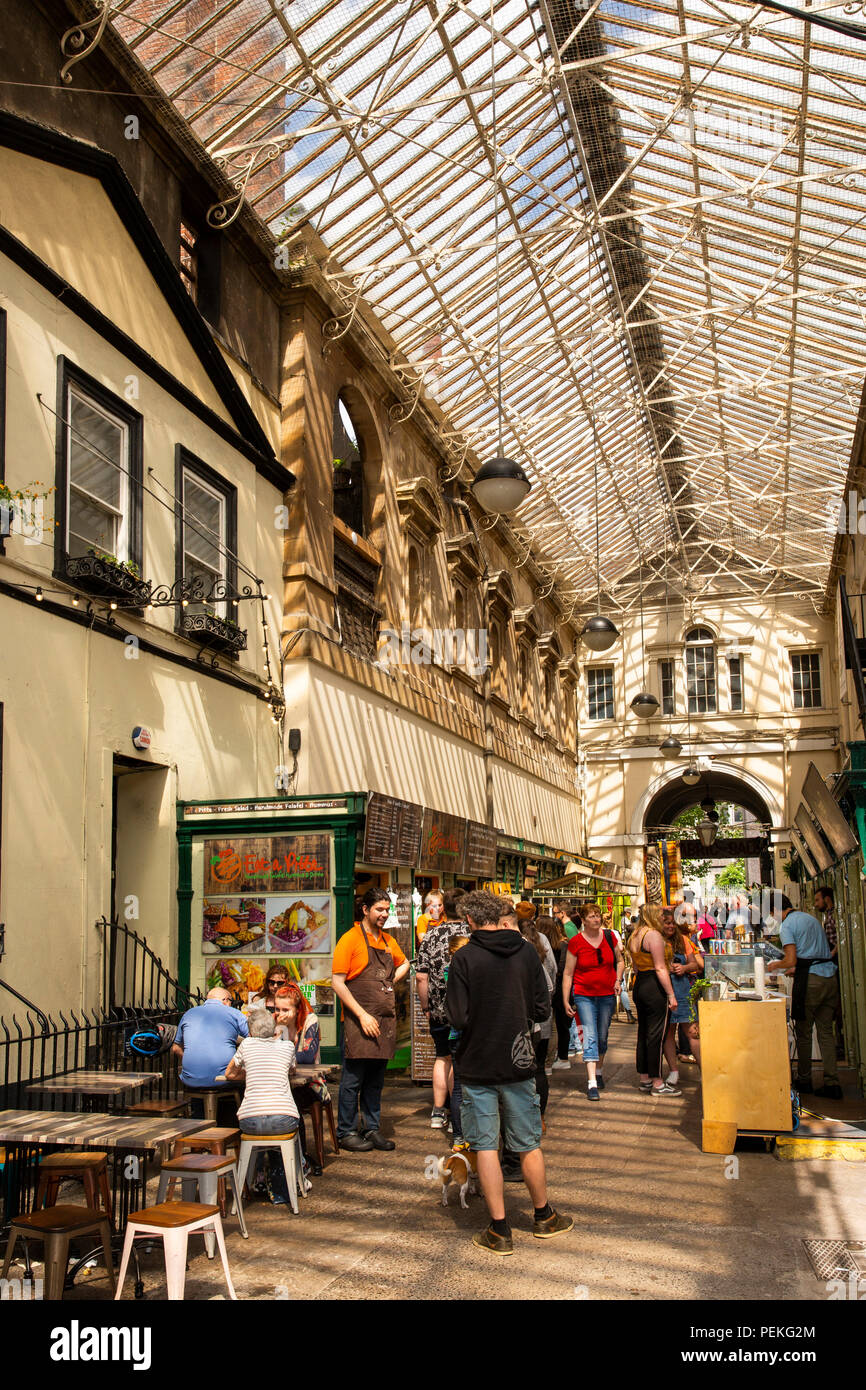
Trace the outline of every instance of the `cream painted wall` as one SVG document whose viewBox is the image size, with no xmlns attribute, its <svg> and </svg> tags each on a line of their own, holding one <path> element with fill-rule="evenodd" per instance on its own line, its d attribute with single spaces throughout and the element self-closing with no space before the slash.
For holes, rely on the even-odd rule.
<svg viewBox="0 0 866 1390">
<path fill-rule="evenodd" d="M 4 196 L 0 213 L 4 226 L 173 374 L 227 422 L 232 419 L 193 348 L 178 325 L 166 301 L 98 180 L 5 148 L 0 148 L 0 188 L 14 191 L 14 197 Z"/>
<path fill-rule="evenodd" d="M 313 663 L 289 663 L 287 693 L 288 710 L 300 710 L 308 716 L 299 769 L 299 793 L 312 793 L 371 789 L 451 813 L 484 821 L 484 764 L 480 749 L 368 691 L 362 692 L 334 673 Z M 510 836 L 519 836 L 567 850 L 576 850 L 581 843 L 577 800 L 514 767 L 494 759 L 494 801 L 497 826 Z"/>
<path fill-rule="evenodd" d="M 0 668 L 0 701 L 4 706 L 4 789 L 2 917 L 7 927 L 6 978 L 43 1007 L 95 1005 L 99 987 L 99 935 L 92 924 L 110 909 L 112 763 L 115 752 L 166 770 L 136 777 L 127 791 L 129 817 L 119 841 L 118 907 L 129 893 L 140 898 L 140 918 L 132 923 L 158 951 L 173 960 L 176 927 L 175 800 L 273 794 L 274 726 L 267 705 L 253 696 L 145 653 L 127 660 L 122 643 L 0 596 L 0 625 L 6 652 L 16 654 Z M 151 752 L 137 755 L 131 743 L 131 728 L 140 723 L 152 728 Z"/>
<path fill-rule="evenodd" d="M 157 584 L 171 584 L 175 577 L 175 445 L 181 444 L 237 488 L 238 555 L 240 563 L 262 580 L 269 598 L 267 613 L 273 638 L 271 657 L 275 661 L 280 609 L 283 533 L 276 528 L 281 495 L 241 454 L 150 379 L 132 368 L 127 360 L 11 262 L 0 255 L 0 271 L 7 299 L 7 481 L 11 487 L 26 488 L 38 480 L 50 487 L 54 480 L 58 356 L 64 355 L 120 398 L 133 388 L 137 395 L 129 402 L 144 418 L 144 485 L 150 491 L 143 496 L 143 577 Z M 54 567 L 54 496 L 46 501 L 43 543 L 34 546 L 13 535 L 7 543 L 7 557 L 30 569 L 39 570 L 47 581 Z M 239 668 L 264 675 L 260 606 L 256 600 L 240 604 L 236 616 L 240 626 L 248 629 L 248 648 L 239 658 Z M 174 636 L 174 610 L 156 608 L 146 622 L 129 619 L 131 629 L 143 633 L 156 628 L 189 655 L 196 651 L 191 642 Z M 249 576 L 238 570 L 239 589 L 252 582 Z M 167 323 L 162 334 L 167 343 L 172 335 Z"/>
<path fill-rule="evenodd" d="M 161 957 L 173 963 L 177 949 L 175 800 L 272 794 L 280 757 L 269 707 L 260 697 L 265 668 L 259 600 L 239 606 L 237 619 L 248 631 L 248 647 L 237 662 L 219 661 L 252 683 L 248 692 L 212 678 L 206 666 L 191 669 L 10 598 L 0 597 L 0 622 L 5 658 L 0 669 L 0 699 L 4 707 L 3 863 L 0 915 L 8 930 L 4 977 L 41 1007 L 53 1010 L 95 1006 L 100 1000 L 102 941 L 94 923 L 111 910 L 113 755 L 134 757 L 163 771 L 120 778 L 116 903 L 121 914 L 128 896 L 137 898 L 139 916 L 128 919 Z M 63 354 L 114 393 L 131 400 L 144 424 L 143 575 L 155 584 L 171 584 L 175 576 L 175 445 L 181 443 L 237 488 L 238 560 L 263 581 L 272 669 L 278 671 L 283 533 L 277 526 L 281 494 L 241 455 L 4 257 L 0 260 L 7 329 L 7 480 L 13 488 L 54 482 L 58 357 Z M 117 319 L 140 340 L 158 320 L 159 341 L 145 345 L 213 405 L 178 327 L 161 300 L 158 314 L 132 245 L 123 244 L 125 297 L 105 270 L 102 287 L 119 297 Z M 72 608 L 72 590 L 54 578 L 54 497 L 47 502 L 43 540 L 34 546 L 13 534 L 0 561 L 0 579 L 13 586 L 43 585 L 47 600 Z M 117 621 L 134 636 L 192 661 L 200 649 L 174 632 L 174 610 L 163 607 L 142 618 L 119 612 Z M 98 217 L 84 222 L 91 237 L 81 264 L 104 265 L 95 249 L 108 230 Z M 65 274 L 68 244 L 61 235 L 39 250 Z M 151 752 L 136 755 L 130 733 L 137 723 L 152 729 Z M 76 189 L 61 182 L 60 201 Z M 58 226 L 56 212 L 42 226 Z M 252 580 L 239 571 L 239 587 Z"/>
</svg>

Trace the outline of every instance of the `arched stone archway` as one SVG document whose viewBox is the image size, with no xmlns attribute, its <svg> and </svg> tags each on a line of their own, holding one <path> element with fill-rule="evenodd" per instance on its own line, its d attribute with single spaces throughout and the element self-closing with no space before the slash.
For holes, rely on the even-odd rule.
<svg viewBox="0 0 866 1390">
<path fill-rule="evenodd" d="M 683 765 L 665 772 L 652 781 L 634 809 L 631 824 L 631 834 L 640 837 L 652 826 L 670 824 L 679 813 L 699 803 L 708 793 L 717 800 L 732 801 L 748 810 L 762 823 L 779 830 L 784 824 L 781 806 L 770 788 L 759 778 L 737 766 L 715 760 L 703 771 L 700 786 L 689 788 L 682 780 Z"/>
</svg>

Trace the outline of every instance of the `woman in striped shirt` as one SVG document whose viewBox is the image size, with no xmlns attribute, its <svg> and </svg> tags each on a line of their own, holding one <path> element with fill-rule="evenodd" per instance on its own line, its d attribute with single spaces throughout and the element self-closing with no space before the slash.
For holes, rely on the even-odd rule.
<svg viewBox="0 0 866 1390">
<path fill-rule="evenodd" d="M 263 1136 L 294 1133 L 299 1127 L 299 1114 L 290 1086 L 290 1073 L 295 1061 L 295 1048 L 292 1043 L 276 1037 L 274 1017 L 267 1009 L 258 1009 L 249 1016 L 250 1037 L 243 1039 L 226 1071 L 227 1082 L 245 1077 L 244 1099 L 237 1110 L 242 1132 Z M 282 1167 L 279 1149 L 268 1152 L 270 1164 L 274 1165 L 274 1155 L 280 1162 L 280 1172 L 272 1183 L 275 1202 L 285 1203 L 288 1199 L 288 1187 Z"/>
</svg>

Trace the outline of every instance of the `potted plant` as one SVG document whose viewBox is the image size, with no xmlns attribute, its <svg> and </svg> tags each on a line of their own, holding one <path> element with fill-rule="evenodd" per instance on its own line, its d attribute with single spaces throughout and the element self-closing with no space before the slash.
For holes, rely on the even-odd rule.
<svg viewBox="0 0 866 1390">
<path fill-rule="evenodd" d="M 143 607 L 151 600 L 151 583 L 142 579 L 138 565 L 130 561 L 125 561 L 108 552 L 90 546 L 85 556 L 66 556 L 64 571 L 66 579 L 78 587 L 100 596 L 132 602 L 132 606 Z"/>
<path fill-rule="evenodd" d="M 234 619 L 217 615 L 214 610 L 203 605 L 198 612 L 182 611 L 180 626 L 182 633 L 205 648 L 216 648 L 234 656 L 247 648 L 247 632 L 239 627 Z"/>
</svg>

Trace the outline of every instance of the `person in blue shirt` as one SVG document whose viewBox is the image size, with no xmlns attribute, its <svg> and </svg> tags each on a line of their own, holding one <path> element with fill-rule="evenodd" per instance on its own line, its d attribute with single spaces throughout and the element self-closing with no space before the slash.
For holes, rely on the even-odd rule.
<svg viewBox="0 0 866 1390">
<path fill-rule="evenodd" d="M 795 910 L 789 898 L 782 896 L 780 940 L 784 951 L 783 960 L 768 962 L 767 972 L 783 970 L 794 975 L 791 1015 L 795 1029 L 798 1059 L 796 1089 L 802 1094 L 812 1094 L 812 1029 L 816 1028 L 823 1064 L 823 1085 L 814 1092 L 821 1097 L 841 1099 L 842 1091 L 838 1083 L 835 1032 L 835 1018 L 838 990 L 837 965 L 831 957 L 831 949 L 823 928 L 817 919 L 806 912 Z"/>
<path fill-rule="evenodd" d="M 241 1012 L 232 1006 L 232 997 L 226 989 L 217 987 L 209 992 L 204 1003 L 185 1012 L 179 1023 L 172 1052 L 181 1059 L 180 1078 L 184 1086 L 192 1090 L 227 1085 L 225 1081 L 217 1082 L 215 1078 L 222 1073 L 235 1054 L 239 1038 L 249 1037 L 248 1021 Z"/>
</svg>

